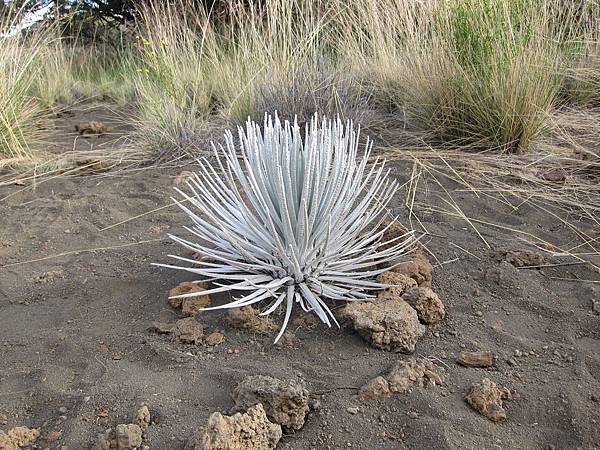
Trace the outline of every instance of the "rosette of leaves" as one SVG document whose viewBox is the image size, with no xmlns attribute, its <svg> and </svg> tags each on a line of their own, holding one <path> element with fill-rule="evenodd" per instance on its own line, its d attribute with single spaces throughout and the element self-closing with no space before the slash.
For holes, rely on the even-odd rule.
<svg viewBox="0 0 600 450">
<path fill-rule="evenodd" d="M 210 290 L 176 296 L 180 298 L 224 292 L 237 295 L 231 302 L 204 310 L 244 307 L 261 302 L 267 304 L 260 315 L 268 315 L 280 310 L 284 311 L 283 324 L 275 342 L 283 335 L 294 306 L 315 314 L 327 325 L 338 324 L 329 306 L 334 301 L 357 301 L 375 298 L 375 290 L 389 287 L 376 281 L 377 275 L 402 262 L 402 257 L 414 241 L 412 232 L 384 242 L 383 237 L 387 227 L 383 225 L 388 204 L 398 189 L 397 181 L 390 178 L 384 161 L 377 159 L 370 163 L 372 144 L 367 138 L 363 153 L 359 156 L 359 130 L 354 129 L 352 122 L 332 121 L 314 116 L 303 132 L 296 123 L 282 122 L 276 117 L 266 116 L 262 127 L 248 119 L 245 129 L 238 127 L 238 146 L 231 131 L 225 133 L 225 146 L 213 146 L 217 162 L 201 159 L 196 173 L 186 181 L 187 190 L 176 189 L 183 199 L 175 200 L 192 222 L 186 229 L 191 237 L 170 236 L 173 240 L 199 255 L 198 259 L 168 255 L 189 265 L 159 265 L 190 272 L 213 284 Z"/>
</svg>

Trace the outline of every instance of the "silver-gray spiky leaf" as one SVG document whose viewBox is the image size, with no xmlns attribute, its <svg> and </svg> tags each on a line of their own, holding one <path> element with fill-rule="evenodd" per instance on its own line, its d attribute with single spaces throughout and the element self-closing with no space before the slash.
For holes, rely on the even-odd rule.
<svg viewBox="0 0 600 450">
<path fill-rule="evenodd" d="M 235 144 L 232 132 L 225 133 L 225 147 L 214 148 L 217 158 L 214 168 L 207 159 L 199 160 L 199 170 L 187 181 L 188 193 L 177 189 L 183 200 L 177 202 L 194 223 L 186 229 L 199 240 L 195 242 L 175 236 L 170 238 L 202 256 L 201 261 L 170 255 L 179 260 L 193 263 L 192 267 L 162 265 L 202 275 L 216 286 L 200 295 L 229 291 L 242 293 L 240 297 L 227 304 L 206 309 L 242 307 L 264 301 L 272 302 L 261 314 L 266 316 L 284 306 L 285 316 L 276 343 L 286 329 L 294 303 L 306 312 L 312 311 L 328 326 L 337 322 L 326 301 L 353 301 L 373 298 L 373 290 L 388 287 L 375 281 L 377 275 L 389 269 L 380 267 L 396 263 L 414 240 L 410 233 L 387 242 L 381 242 L 385 229 L 382 225 L 387 205 L 397 189 L 397 182 L 389 178 L 383 162 L 368 164 L 372 145 L 368 140 L 362 157 L 358 161 L 359 135 L 351 123 L 314 118 L 306 127 L 304 139 L 298 126 L 266 115 L 263 128 L 249 120 L 245 130 L 239 126 L 239 149 Z M 177 296 L 181 298 L 199 295 L 191 293 Z"/>
</svg>

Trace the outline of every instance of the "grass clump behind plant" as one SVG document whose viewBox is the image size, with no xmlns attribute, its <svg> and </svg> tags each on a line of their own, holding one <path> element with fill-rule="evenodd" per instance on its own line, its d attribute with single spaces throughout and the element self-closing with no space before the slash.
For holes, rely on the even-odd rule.
<svg viewBox="0 0 600 450">
<path fill-rule="evenodd" d="M 326 115 L 358 118 L 362 105 L 362 96 L 349 77 L 342 77 L 326 36 L 331 10 L 318 2 L 274 0 L 263 6 L 231 3 L 225 18 L 218 20 L 209 13 L 183 2 L 165 4 L 156 2 L 142 9 L 138 46 L 141 63 L 136 83 L 139 104 L 142 140 L 151 148 L 158 149 L 160 154 L 190 146 L 205 127 L 207 118 L 217 116 L 228 122 L 243 123 L 247 118 L 260 119 L 265 112 L 278 112 L 282 118 L 306 121 L 317 111 Z"/>
<path fill-rule="evenodd" d="M 193 147 L 210 111 L 211 101 L 211 90 L 205 51 L 206 40 L 215 38 L 209 30 L 208 18 L 202 9 L 194 8 L 186 3 L 154 2 L 141 9 L 140 16 L 139 34 L 136 41 L 138 65 L 134 83 L 139 112 L 138 132 L 142 145 L 157 157 L 167 154 L 178 154 L 188 151 L 186 147 Z"/>
<path fill-rule="evenodd" d="M 354 21 L 367 17 L 360 25 L 361 41 L 356 44 L 351 59 L 363 62 L 357 67 L 367 72 L 381 98 L 405 118 L 408 126 L 426 131 L 443 143 L 473 146 L 477 148 L 497 148 L 509 152 L 524 151 L 533 143 L 544 129 L 559 89 L 562 58 L 559 32 L 550 27 L 553 11 L 550 2 L 491 0 L 476 0 L 416 3 L 398 0 L 364 0 L 372 14 L 356 14 Z M 345 41 L 351 40 L 352 36 L 345 35 Z"/>
</svg>

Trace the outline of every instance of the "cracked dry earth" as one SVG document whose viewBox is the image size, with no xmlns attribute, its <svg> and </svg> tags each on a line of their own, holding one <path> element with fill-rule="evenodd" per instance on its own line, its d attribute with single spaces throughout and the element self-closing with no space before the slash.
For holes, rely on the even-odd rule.
<svg viewBox="0 0 600 450">
<path fill-rule="evenodd" d="M 175 178 L 189 166 L 57 178 L 40 183 L 35 190 L 20 186 L 0 187 L 0 198 L 14 193 L 0 204 L 0 431 L 22 426 L 39 429 L 38 448 L 91 449 L 100 433 L 130 421 L 134 406 L 148 404 L 153 422 L 144 432 L 143 444 L 152 449 L 182 449 L 215 411 L 227 416 L 235 405 L 231 395 L 245 376 L 264 375 L 284 380 L 302 380 L 310 394 L 310 410 L 301 430 L 285 430 L 277 448 L 284 449 L 488 449 L 591 449 L 600 447 L 600 317 L 596 302 L 600 301 L 600 274 L 587 265 L 562 265 L 573 260 L 544 256 L 543 264 L 516 264 L 515 252 L 541 253 L 507 229 L 478 224 L 478 230 L 492 248 L 488 249 L 464 220 L 437 213 L 415 210 L 430 234 L 424 238 L 434 268 L 432 288 L 445 305 L 446 318 L 425 328 L 412 355 L 375 349 L 348 325 L 330 329 L 297 315 L 281 345 L 272 346 L 273 334 L 235 326 L 226 312 L 204 312 L 196 316 L 203 338 L 186 343 L 149 330 L 155 322 L 172 323 L 184 316 L 168 304 L 168 292 L 183 281 L 192 281 L 183 274 L 153 267 L 150 262 L 165 262 L 169 253 L 186 252 L 165 238 L 165 232 L 180 232 L 186 220 L 176 208 L 166 208 L 101 232 L 108 226 L 167 204 Z M 526 205 L 514 211 L 488 198 L 478 198 L 448 183 L 446 187 L 468 216 L 529 233 L 569 248 L 578 242 L 561 222 L 551 221 Z M 443 372 L 443 384 L 416 381 L 408 390 L 369 400 L 358 394 L 361 387 L 413 357 L 428 362 L 425 366 Z M 487 379 L 511 393 L 502 407 L 505 418 L 494 423 L 464 401 L 473 386 Z M 471 367 L 457 363 L 460 352 L 492 352 L 490 367 Z M 392 174 L 404 182 L 410 176 L 410 166 L 394 162 Z M 408 226 L 404 198 L 399 195 L 393 211 Z M 419 194 L 422 202 L 442 205 L 432 188 Z M 215 296 L 214 304 L 226 300 Z"/>
</svg>

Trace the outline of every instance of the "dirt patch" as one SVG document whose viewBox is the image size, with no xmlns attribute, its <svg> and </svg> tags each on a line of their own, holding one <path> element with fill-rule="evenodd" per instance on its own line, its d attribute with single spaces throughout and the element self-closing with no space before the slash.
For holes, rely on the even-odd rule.
<svg viewBox="0 0 600 450">
<path fill-rule="evenodd" d="M 535 249 L 539 238 L 569 250 L 583 242 L 568 226 L 527 203 L 506 196 L 500 201 L 438 178 L 471 223 L 455 215 L 441 212 L 448 208 L 445 191 L 421 177 L 413 211 L 407 212 L 404 191 L 391 200 L 392 214 L 426 234 L 421 241 L 433 255 L 425 253 L 434 267 L 432 289 L 445 304 L 446 319 L 427 329 L 416 345 L 417 354 L 446 369 L 442 388 L 414 388 L 389 400 L 361 402 L 356 394 L 359 387 L 411 357 L 371 347 L 350 326 L 329 328 L 297 308 L 288 327 L 294 338 L 280 346 L 272 346 L 274 331 L 263 334 L 232 327 L 226 311 L 206 311 L 197 316 L 206 345 L 209 333 L 217 330 L 226 335 L 226 342 L 216 346 L 186 344 L 146 330 L 153 321 L 174 324 L 182 314 L 167 304 L 166 293 L 183 281 L 195 281 L 195 275 L 151 266 L 152 262 L 169 263 L 168 254 L 190 255 L 167 238 L 166 233 L 186 235 L 187 218 L 169 203 L 175 177 L 194 165 L 182 162 L 180 167 L 151 167 L 78 177 L 61 176 L 22 186 L 0 185 L 0 213 L 4 219 L 0 231 L 0 426 L 5 431 L 21 425 L 41 431 L 36 446 L 88 450 L 108 427 L 131 423 L 131 406 L 149 402 L 154 422 L 145 430 L 143 444 L 153 449 L 181 450 L 189 436 L 215 411 L 226 413 L 234 404 L 230 394 L 244 376 L 262 374 L 283 380 L 305 380 L 312 409 L 302 429 L 280 439 L 278 450 L 372 448 L 386 450 L 426 448 L 449 450 L 460 448 L 595 448 L 600 440 L 600 355 L 600 315 L 593 313 L 593 300 L 600 301 L 597 269 L 568 257 L 556 256 L 540 270 L 519 270 L 507 261 L 497 262 L 474 228 L 492 248 Z M 72 118 L 56 123 L 56 138 L 47 144 L 50 152 L 58 153 L 75 148 L 78 152 L 108 148 L 129 123 L 111 114 L 110 108 L 86 105 Z M 463 399 L 472 384 L 486 376 L 520 394 L 520 399 L 508 403 L 506 424 L 496 425 L 474 411 Z M 489 351 L 497 357 L 492 368 L 466 368 L 457 363 L 460 351 Z M 113 133 L 84 140 L 72 129 L 75 122 L 101 121 L 113 128 Z M 393 176 L 404 184 L 414 175 L 412 162 L 390 162 Z M 583 230 L 597 226 L 592 222 L 543 206 Z M 61 269 L 67 276 L 52 283 L 34 283 L 35 276 Z M 574 251 L 597 266 L 600 262 L 589 248 L 593 242 Z M 51 445 L 42 439 L 55 431 L 63 434 Z M 212 305 L 224 304 L 230 298 L 211 294 Z M 331 302 L 336 318 L 343 304 Z M 274 312 L 273 324 L 280 324 L 282 316 Z"/>
</svg>

